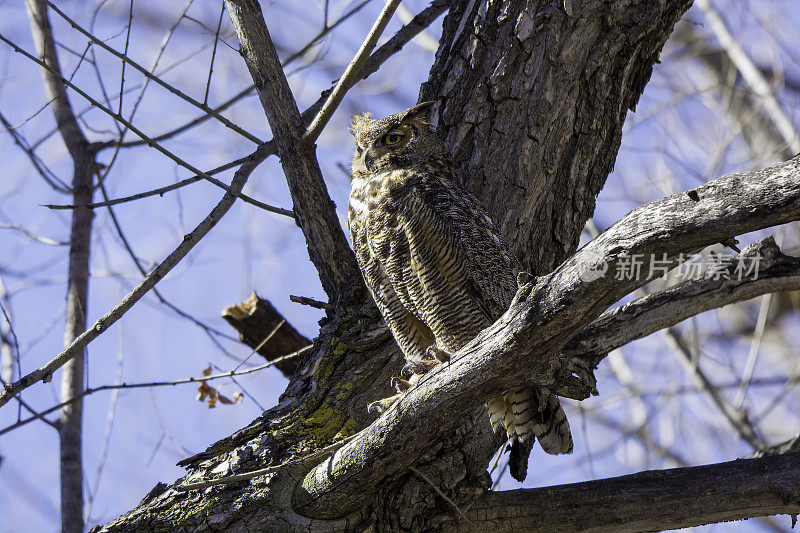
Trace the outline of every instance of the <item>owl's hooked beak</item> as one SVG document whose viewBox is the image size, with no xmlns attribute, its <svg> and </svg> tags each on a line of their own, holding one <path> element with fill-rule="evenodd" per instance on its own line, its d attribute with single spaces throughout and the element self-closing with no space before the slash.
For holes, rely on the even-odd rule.
<svg viewBox="0 0 800 533">
<path fill-rule="evenodd" d="M 369 148 L 363 152 L 362 158 L 365 168 L 370 172 L 374 171 L 373 170 L 372 166 L 374 162 L 374 159 L 370 152 Z"/>
</svg>

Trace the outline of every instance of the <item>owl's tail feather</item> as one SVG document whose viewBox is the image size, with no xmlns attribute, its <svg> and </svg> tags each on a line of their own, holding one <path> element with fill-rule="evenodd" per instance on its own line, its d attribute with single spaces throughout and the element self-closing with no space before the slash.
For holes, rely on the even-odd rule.
<svg viewBox="0 0 800 533">
<path fill-rule="evenodd" d="M 537 437 L 543 450 L 549 454 L 571 453 L 573 445 L 569 424 L 557 397 L 545 389 L 538 389 L 531 387 L 518 387 L 504 392 L 502 396 L 495 397 L 487 404 L 491 425 L 496 432 L 504 429 L 511 444 L 510 468 L 513 478 L 522 481 L 525 477 L 529 453 Z"/>
<path fill-rule="evenodd" d="M 526 477 L 529 457 L 535 440 L 530 438 L 527 442 L 522 442 L 518 440 L 514 440 L 511 444 L 511 448 L 509 460 L 509 472 L 514 479 L 520 482 L 524 481 Z"/>
</svg>

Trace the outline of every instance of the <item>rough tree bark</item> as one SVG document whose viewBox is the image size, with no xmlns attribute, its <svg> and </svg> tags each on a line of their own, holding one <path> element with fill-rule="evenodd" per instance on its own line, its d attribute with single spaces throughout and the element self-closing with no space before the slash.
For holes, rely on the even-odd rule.
<svg viewBox="0 0 800 533">
<path fill-rule="evenodd" d="M 635 284 L 602 284 L 588 288 L 576 281 L 576 257 L 545 277 L 575 251 L 581 229 L 594 210 L 594 201 L 614 163 L 627 110 L 635 106 L 666 38 L 692 0 L 585 0 L 570 14 L 561 0 L 467 0 L 455 2 L 445 20 L 439 53 L 420 99 L 440 99 L 438 124 L 462 171 L 463 182 L 486 204 L 521 258 L 540 279 L 523 287 L 507 315 L 454 357 L 450 367 L 437 369 L 378 422 L 365 411 L 366 404 L 389 393 L 389 378 L 400 370 L 401 356 L 371 302 L 364 298 L 339 302 L 322 326 L 312 351 L 292 378 L 278 405 L 240 431 L 181 463 L 191 470 L 176 486 L 274 466 L 272 473 L 241 482 L 185 491 L 159 483 L 133 511 L 97 530 L 108 531 L 421 531 L 453 526 L 459 516 L 410 465 L 464 509 L 473 501 L 486 508 L 487 461 L 499 444 L 487 422 L 482 403 L 508 382 L 523 376 L 572 397 L 585 398 L 594 385 L 588 369 L 606 353 L 560 351 L 569 340 L 621 296 L 636 288 Z M 800 217 L 797 160 L 768 174 L 729 177 L 693 195 L 676 195 L 655 206 L 644 206 L 592 248 L 613 263 L 622 251 L 686 252 L 735 234 Z M 269 39 L 257 4 L 252 0 L 228 0 L 239 34 L 251 32 L 250 40 Z M 301 458 L 370 426 L 326 460 Z M 754 193 L 729 209 L 709 209 L 727 205 L 721 198 L 736 191 Z M 784 200 L 766 194 L 756 185 L 771 175 Z M 797 263 L 773 254 L 795 283 L 783 285 L 796 289 Z M 270 68 L 250 64 L 258 57 L 245 56 L 252 74 L 265 85 Z M 651 301 L 642 301 L 642 334 L 653 326 Z M 610 329 L 592 332 L 598 338 L 613 338 L 614 313 L 602 316 Z M 785 512 L 796 512 L 796 478 L 792 478 Z M 301 133 L 290 110 L 286 134 L 296 140 Z M 709 283 L 681 289 L 699 296 L 715 289 Z M 695 227 L 678 224 L 686 211 L 693 212 Z M 314 235 L 305 234 L 314 259 Z M 269 104 L 261 95 L 268 115 L 276 113 Z M 276 130 L 281 117 L 268 117 Z M 706 306 L 726 299 L 705 298 Z M 615 344 L 609 339 L 599 350 Z M 698 207 L 696 197 L 708 202 Z"/>
<path fill-rule="evenodd" d="M 63 406 L 58 422 L 60 442 L 61 519 L 63 532 L 80 533 L 84 530 L 83 507 L 82 435 L 82 399 Z M 85 137 L 75 117 L 66 92 L 66 87 L 54 73 L 43 70 L 44 85 L 60 134 L 73 161 L 72 198 L 74 205 L 86 205 L 92 202 L 95 151 Z M 89 276 L 90 247 L 93 211 L 84 207 L 73 210 L 71 223 L 66 305 L 66 321 L 63 346 L 68 347 L 86 328 L 86 312 Z M 26 5 L 29 15 L 32 33 L 38 56 L 57 74 L 61 71 L 45 2 L 38 0 L 27 0 Z M 65 401 L 83 393 L 84 349 L 64 366 L 62 371 L 61 398 Z"/>
</svg>

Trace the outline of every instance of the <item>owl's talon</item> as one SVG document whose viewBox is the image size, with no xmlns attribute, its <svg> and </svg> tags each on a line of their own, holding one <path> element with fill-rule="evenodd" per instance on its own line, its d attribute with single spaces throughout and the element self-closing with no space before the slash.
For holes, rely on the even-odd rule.
<svg viewBox="0 0 800 533">
<path fill-rule="evenodd" d="M 424 359 L 417 362 L 410 363 L 412 366 L 414 374 L 425 374 L 441 363 L 436 359 Z"/>
<path fill-rule="evenodd" d="M 380 415 L 391 407 L 395 403 L 401 398 L 402 394 L 398 394 L 393 396 L 372 402 L 367 406 L 368 413 Z"/>
<path fill-rule="evenodd" d="M 435 345 L 430 345 L 426 350 L 426 355 L 430 358 L 434 359 L 439 362 L 446 362 L 450 360 L 452 353 L 446 350 L 442 349 Z"/>
<path fill-rule="evenodd" d="M 414 369 L 416 364 L 408 362 L 401 368 L 400 375 L 402 378 L 409 379 L 415 374 Z"/>
<path fill-rule="evenodd" d="M 569 361 L 568 368 L 571 374 L 577 377 L 587 389 L 590 394 L 595 396 L 599 394 L 596 387 L 597 381 L 592 368 L 583 360 L 574 358 Z"/>
<path fill-rule="evenodd" d="M 409 389 L 413 384 L 411 381 L 398 377 L 392 377 L 390 381 L 390 385 L 396 389 L 400 393 L 401 393 Z"/>
</svg>

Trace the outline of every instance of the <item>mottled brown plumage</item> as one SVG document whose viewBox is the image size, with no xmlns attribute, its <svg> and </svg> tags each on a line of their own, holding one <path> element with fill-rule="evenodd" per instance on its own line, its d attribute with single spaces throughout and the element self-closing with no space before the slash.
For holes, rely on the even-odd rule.
<svg viewBox="0 0 800 533">
<path fill-rule="evenodd" d="M 351 240 L 367 286 L 408 362 L 417 373 L 427 371 L 447 354 L 458 350 L 501 316 L 508 308 L 517 288 L 516 279 L 520 267 L 504 239 L 475 197 L 458 186 L 453 162 L 447 148 L 424 118 L 433 103 L 425 103 L 380 120 L 371 120 L 368 114 L 353 116 L 351 130 L 357 142 L 352 169 L 348 218 Z M 547 453 L 569 453 L 573 447 L 569 427 L 557 398 L 545 391 L 523 386 L 508 391 L 487 403 L 492 427 L 496 430 L 504 428 L 512 445 L 511 472 L 516 479 L 524 479 L 530 450 L 536 436 Z M 394 400 L 388 398 L 377 405 L 384 408 Z"/>
</svg>

